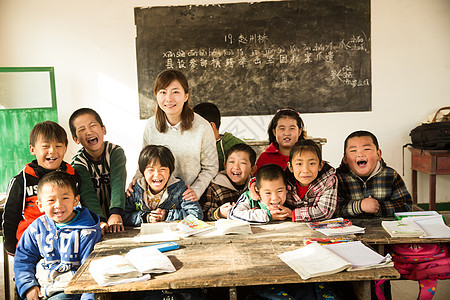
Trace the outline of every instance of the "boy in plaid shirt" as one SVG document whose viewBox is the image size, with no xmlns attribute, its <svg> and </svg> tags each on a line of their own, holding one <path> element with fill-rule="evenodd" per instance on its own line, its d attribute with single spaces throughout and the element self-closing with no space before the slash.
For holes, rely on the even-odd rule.
<svg viewBox="0 0 450 300">
<path fill-rule="evenodd" d="M 393 216 L 394 212 L 411 211 L 412 207 L 412 199 L 400 175 L 393 169 L 387 166 L 381 157 L 381 151 L 377 139 L 372 133 L 365 131 L 356 131 L 349 135 L 344 142 L 344 156 L 340 167 L 335 171 L 338 178 L 338 202 L 335 216 Z"/>
<path fill-rule="evenodd" d="M 202 207 L 205 220 L 217 220 L 221 218 L 227 218 L 228 213 L 240 196 L 247 188 L 249 180 L 256 169 L 256 153 L 248 144 L 236 144 L 228 150 L 225 162 L 225 170 L 219 172 L 211 182 L 209 186 L 199 201 Z"/>
</svg>

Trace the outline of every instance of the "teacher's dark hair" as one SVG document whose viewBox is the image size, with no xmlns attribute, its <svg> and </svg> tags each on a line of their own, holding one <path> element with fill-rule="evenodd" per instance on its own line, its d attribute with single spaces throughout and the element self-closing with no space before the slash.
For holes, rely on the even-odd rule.
<svg viewBox="0 0 450 300">
<path fill-rule="evenodd" d="M 188 95 L 188 100 L 184 103 L 183 108 L 181 114 L 181 131 L 186 131 L 191 129 L 194 118 L 194 113 L 190 105 L 190 92 L 188 83 L 187 79 L 183 73 L 177 70 L 165 70 L 158 75 L 155 81 L 154 88 L 154 95 L 156 96 L 159 91 L 166 88 L 175 80 L 179 82 L 183 88 L 186 95 Z M 159 132 L 163 133 L 167 132 L 168 129 L 165 112 L 160 108 L 156 100 L 155 111 L 155 123 L 156 127 Z"/>
</svg>

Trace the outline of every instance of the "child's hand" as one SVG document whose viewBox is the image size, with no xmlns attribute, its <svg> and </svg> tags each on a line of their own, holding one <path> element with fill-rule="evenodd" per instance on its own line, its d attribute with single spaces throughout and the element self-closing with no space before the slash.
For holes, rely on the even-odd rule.
<svg viewBox="0 0 450 300">
<path fill-rule="evenodd" d="M 29 300 L 39 300 L 40 297 L 42 297 L 40 290 L 38 286 L 32 286 L 26 293 L 26 299 Z"/>
<path fill-rule="evenodd" d="M 187 186 L 187 190 L 182 194 L 182 199 L 186 201 L 198 201 L 198 198 L 194 190 L 188 185 L 185 186 Z"/>
<path fill-rule="evenodd" d="M 124 230 L 123 222 L 122 219 L 121 215 L 117 214 L 111 214 L 108 220 L 108 232 L 111 233 L 119 232 Z"/>
<path fill-rule="evenodd" d="M 256 185 L 254 180 L 250 185 L 249 188 L 249 194 L 251 198 L 251 199 L 256 200 L 260 200 L 260 196 L 258 192 L 256 190 Z"/>
<path fill-rule="evenodd" d="M 160 208 L 155 209 L 157 210 L 153 210 L 150 212 L 148 221 L 151 223 L 161 222 L 164 221 L 165 217 L 165 210 Z"/>
<path fill-rule="evenodd" d="M 219 207 L 219 216 L 222 218 L 227 218 L 229 212 L 234 205 L 235 204 L 234 202 L 232 203 L 227 202 Z"/>
<path fill-rule="evenodd" d="M 105 222 L 100 222 L 101 233 L 103 237 L 108 231 L 108 227 L 109 227 L 107 223 Z"/>
<path fill-rule="evenodd" d="M 272 220 L 284 220 L 287 218 L 291 217 L 292 213 L 292 212 L 289 208 L 282 206 L 278 209 L 274 210 L 270 210 L 270 212 L 272 216 Z"/>
<path fill-rule="evenodd" d="M 129 185 L 126 191 L 126 196 L 129 197 L 130 197 L 132 192 L 134 192 L 133 187 L 136 184 L 137 180 L 138 179 L 134 179 Z"/>
<path fill-rule="evenodd" d="M 376 213 L 379 211 L 380 207 L 380 205 L 378 201 L 370 196 L 369 197 L 362 200 L 361 203 L 361 210 L 367 213 Z"/>
</svg>

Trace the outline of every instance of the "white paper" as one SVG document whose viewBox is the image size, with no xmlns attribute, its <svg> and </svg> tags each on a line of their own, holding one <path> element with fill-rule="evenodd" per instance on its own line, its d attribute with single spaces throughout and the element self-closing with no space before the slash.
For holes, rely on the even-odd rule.
<svg viewBox="0 0 450 300">
<path fill-rule="evenodd" d="M 423 219 L 417 220 L 415 220 L 415 223 L 419 225 L 425 233 L 425 236 L 421 236 L 421 238 L 450 238 L 450 227 L 449 227 L 445 224 L 441 215 L 437 215 L 439 216 L 431 217 L 427 217 Z"/>
<path fill-rule="evenodd" d="M 353 242 L 349 242 L 333 244 L 326 245 L 322 246 L 338 255 L 343 259 L 351 263 L 352 267 L 351 269 L 364 267 L 373 266 L 387 262 L 391 262 L 391 256 L 388 254 L 384 257 L 378 253 L 366 246 L 360 241 Z"/>
<path fill-rule="evenodd" d="M 328 236 L 347 235 L 350 234 L 358 234 L 363 233 L 365 232 L 365 228 L 354 225 L 349 226 L 340 228 L 329 228 L 315 229 L 315 230 L 324 234 Z"/>
</svg>

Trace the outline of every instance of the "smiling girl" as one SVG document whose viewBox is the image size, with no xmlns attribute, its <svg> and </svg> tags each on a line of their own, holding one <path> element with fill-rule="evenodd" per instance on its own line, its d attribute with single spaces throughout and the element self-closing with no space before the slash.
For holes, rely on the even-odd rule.
<svg viewBox="0 0 450 300">
<path fill-rule="evenodd" d="M 186 190 L 186 185 L 183 180 L 173 176 L 175 165 L 175 159 L 170 150 L 164 146 L 148 145 L 142 149 L 139 158 L 139 170 L 143 177 L 139 179 L 133 188 L 134 190 L 126 200 L 125 209 L 123 213 L 123 218 L 125 226 L 141 226 L 142 223 L 150 223 L 180 220 L 191 214 L 199 219 L 203 218 L 202 210 L 198 201 L 187 201 L 182 199 L 182 195 Z"/>
<path fill-rule="evenodd" d="M 288 193 L 286 203 L 292 210 L 292 221 L 317 221 L 331 218 L 336 209 L 337 201 L 337 178 L 335 174 L 335 169 L 322 160 L 322 155 L 319 147 L 313 140 L 303 140 L 298 142 L 292 147 L 289 157 L 288 167 L 285 171 L 288 179 L 290 192 Z"/>
<path fill-rule="evenodd" d="M 286 168 L 289 158 L 289 153 L 292 147 L 297 141 L 305 139 L 305 133 L 303 130 L 304 125 L 299 113 L 291 108 L 282 108 L 284 109 L 279 109 L 272 119 L 268 127 L 268 133 L 270 145 L 259 157 L 256 163 L 258 169 L 262 166 L 268 164 L 275 164 L 279 165 L 284 169 Z"/>
</svg>

